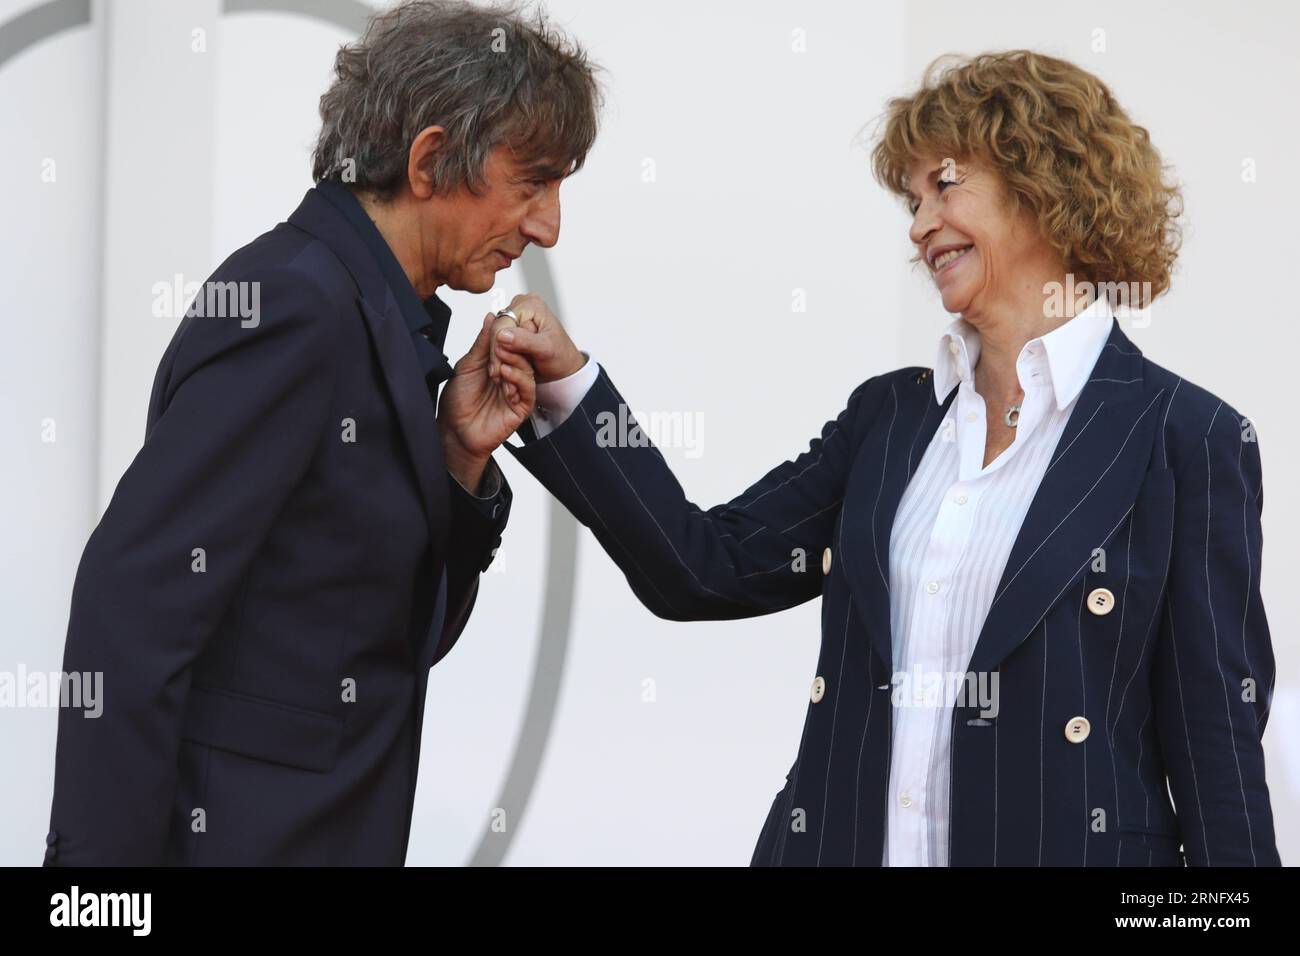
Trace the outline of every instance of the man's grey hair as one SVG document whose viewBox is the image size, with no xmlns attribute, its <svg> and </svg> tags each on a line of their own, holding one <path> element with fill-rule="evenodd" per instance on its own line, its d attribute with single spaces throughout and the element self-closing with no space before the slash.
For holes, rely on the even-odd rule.
<svg viewBox="0 0 1300 956">
<path fill-rule="evenodd" d="M 464 186 L 475 192 L 483 186 L 486 157 L 497 145 L 510 147 L 520 161 L 531 164 L 540 178 L 558 178 L 580 168 L 595 138 L 601 99 L 596 70 L 581 47 L 550 26 L 540 8 L 530 14 L 516 4 L 483 6 L 452 0 L 410 0 L 372 18 L 359 41 L 341 47 L 335 59 L 335 79 L 320 101 L 322 126 L 313 156 L 313 179 L 332 180 L 386 199 L 395 196 L 407 180 L 409 149 L 420 130 L 436 125 L 446 130 L 441 144 L 428 162 L 436 189 L 441 195 Z"/>
</svg>

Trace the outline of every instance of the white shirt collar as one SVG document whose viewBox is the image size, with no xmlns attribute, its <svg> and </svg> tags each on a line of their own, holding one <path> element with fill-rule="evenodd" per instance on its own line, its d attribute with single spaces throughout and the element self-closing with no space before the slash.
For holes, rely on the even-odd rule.
<svg viewBox="0 0 1300 956">
<path fill-rule="evenodd" d="M 1081 392 L 1109 337 L 1113 323 L 1113 313 L 1105 295 L 1099 297 L 1085 310 L 1055 329 L 1026 343 L 1018 360 L 1019 367 L 1044 354 L 1048 373 L 1058 409 L 1063 411 Z M 934 367 L 934 386 L 937 400 L 942 403 L 953 388 L 963 381 L 973 381 L 973 370 L 978 363 L 981 342 L 978 332 L 961 317 L 949 325 L 940 336 Z"/>
</svg>

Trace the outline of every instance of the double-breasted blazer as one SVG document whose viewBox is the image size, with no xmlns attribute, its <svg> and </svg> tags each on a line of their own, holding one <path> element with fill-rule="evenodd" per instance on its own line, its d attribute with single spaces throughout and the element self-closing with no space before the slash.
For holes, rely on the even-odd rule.
<svg viewBox="0 0 1300 956">
<path fill-rule="evenodd" d="M 951 706 L 951 865 L 1278 865 L 1261 739 L 1268 717 L 1276 668 L 1260 588 L 1262 485 L 1259 445 L 1251 422 L 1213 395 L 1148 360 L 1115 323 L 1078 401 L 1024 519 L 967 669 L 997 676 L 998 710 L 990 719 L 973 700 Z M 512 452 L 595 534 L 645 606 L 662 618 L 687 621 L 750 617 L 821 599 L 821 641 L 799 750 L 760 830 L 751 862 L 758 865 L 880 865 L 886 824 L 892 712 L 889 545 L 898 502 L 957 391 L 938 401 L 930 369 L 916 367 L 878 375 L 860 385 L 805 453 L 776 467 L 732 501 L 706 509 L 689 502 L 659 451 L 636 436 L 611 442 L 607 425 L 626 403 L 604 370 L 573 414 L 551 433 Z M 1104 588 L 1114 597 L 1108 614 L 1088 610 L 1089 597 Z"/>
</svg>

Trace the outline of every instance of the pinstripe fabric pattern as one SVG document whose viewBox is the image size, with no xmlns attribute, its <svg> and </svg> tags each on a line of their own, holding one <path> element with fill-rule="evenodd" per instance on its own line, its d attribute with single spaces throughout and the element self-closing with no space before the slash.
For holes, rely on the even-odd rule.
<svg viewBox="0 0 1300 956">
<path fill-rule="evenodd" d="M 602 440 L 601 424 L 626 414 L 627 405 L 603 368 L 575 410 L 548 434 L 510 452 L 588 527 L 650 612 L 678 622 L 744 618 L 821 600 L 821 639 L 797 753 L 763 821 L 757 821 L 753 865 L 877 866 L 887 859 L 886 830 L 899 804 L 890 780 L 923 770 L 947 791 L 947 811 L 896 846 L 897 859 L 963 866 L 1149 866 L 1278 864 L 1261 742 L 1276 674 L 1259 586 L 1262 497 L 1260 453 L 1248 422 L 1217 398 L 1146 359 L 1112 318 L 1101 346 L 1076 318 L 1053 333 L 1063 348 L 1048 342 L 1023 368 L 1038 396 L 1022 413 L 1020 445 L 983 470 L 981 426 L 970 444 L 942 441 L 944 419 L 966 412 L 955 376 L 945 397 L 944 368 L 898 370 L 867 379 L 801 455 L 777 465 L 731 500 L 705 509 L 689 501 L 658 450 L 644 442 Z M 984 715 L 982 701 L 961 700 L 942 710 L 942 728 L 893 703 L 892 675 L 905 660 L 935 661 L 998 677 L 997 714 Z M 1115 596 L 1112 614 L 1093 614 L 1091 596 L 1103 587 Z M 1069 739 L 1063 730 L 1082 718 L 1092 726 L 1084 739 Z M 962 599 L 933 614 L 955 581 Z"/>
<path fill-rule="evenodd" d="M 898 506 L 889 552 L 890 588 L 895 702 L 884 866 L 943 866 L 948 864 L 951 688 L 960 686 L 949 677 L 965 673 L 1022 523 L 1087 378 L 1108 338 L 1113 317 L 1104 297 L 1050 333 L 1027 342 L 1017 362 L 1018 377 L 1025 394 L 1013 444 L 985 467 L 986 404 L 973 385 L 980 350 L 979 336 L 969 324 L 958 318 L 940 337 L 933 385 L 940 402 L 957 386 L 957 396 L 932 439 Z"/>
</svg>

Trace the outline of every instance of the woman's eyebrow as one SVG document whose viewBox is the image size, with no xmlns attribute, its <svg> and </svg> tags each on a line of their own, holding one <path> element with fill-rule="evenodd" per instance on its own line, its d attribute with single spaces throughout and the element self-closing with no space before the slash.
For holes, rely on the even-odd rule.
<svg viewBox="0 0 1300 956">
<path fill-rule="evenodd" d="M 945 167 L 941 164 L 925 174 L 924 181 L 928 183 L 936 181 L 938 175 Z M 912 190 L 910 186 L 911 180 L 909 180 L 908 187 L 908 198 L 915 199 L 919 198 Z"/>
</svg>

